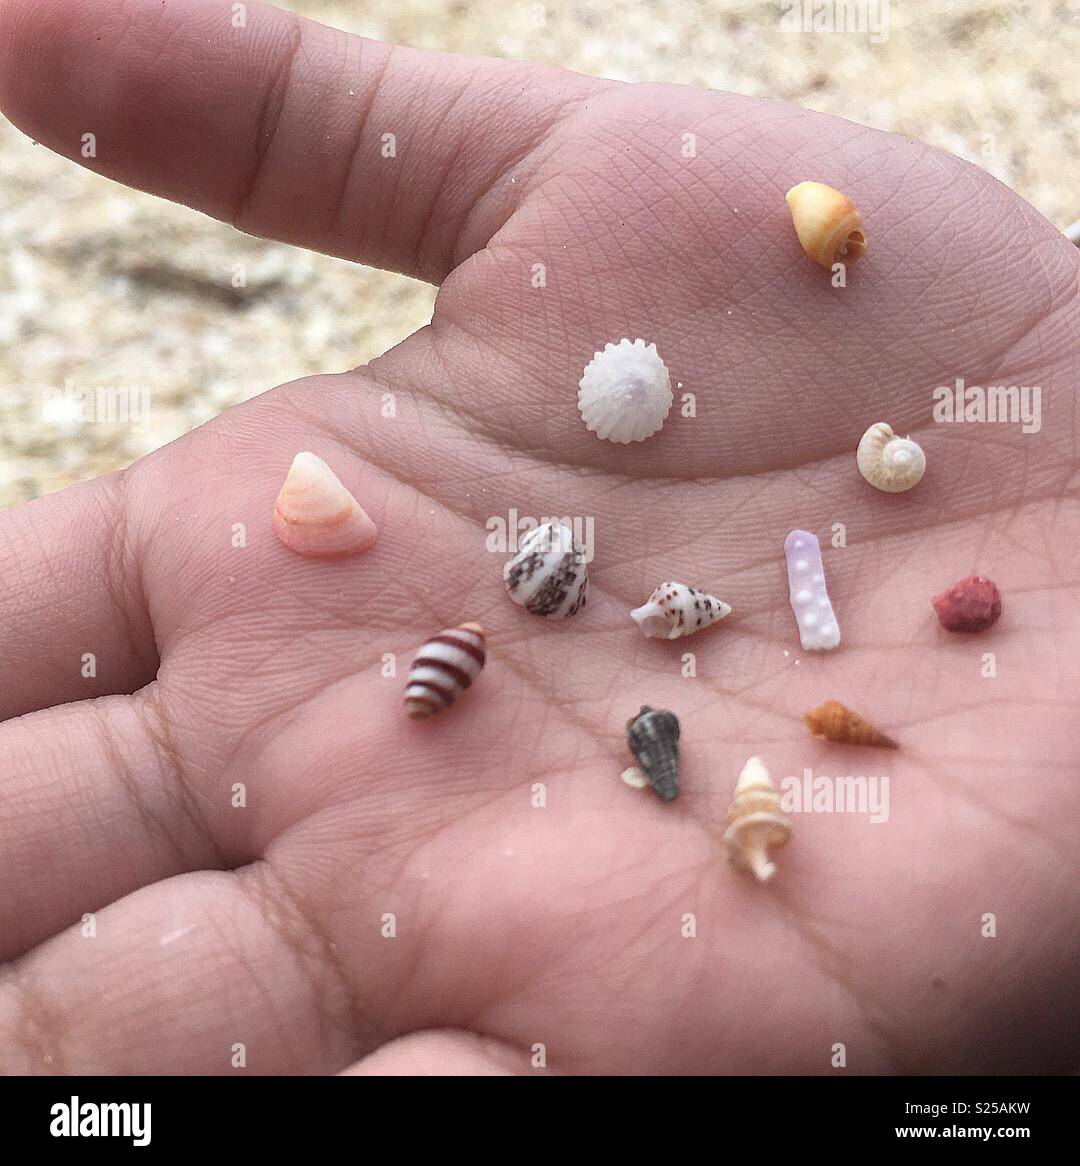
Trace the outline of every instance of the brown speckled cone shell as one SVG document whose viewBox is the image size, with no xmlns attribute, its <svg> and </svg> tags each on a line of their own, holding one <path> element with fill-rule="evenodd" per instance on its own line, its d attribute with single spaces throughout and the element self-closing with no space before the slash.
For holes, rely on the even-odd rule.
<svg viewBox="0 0 1080 1166">
<path fill-rule="evenodd" d="M 812 735 L 834 742 L 890 749 L 898 748 L 897 743 L 861 717 L 836 700 L 828 700 L 818 708 L 805 713 L 804 717 Z"/>
</svg>

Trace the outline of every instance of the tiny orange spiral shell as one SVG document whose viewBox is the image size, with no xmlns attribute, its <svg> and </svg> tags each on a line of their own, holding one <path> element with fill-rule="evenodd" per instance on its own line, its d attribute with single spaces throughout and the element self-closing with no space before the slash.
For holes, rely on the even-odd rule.
<svg viewBox="0 0 1080 1166">
<path fill-rule="evenodd" d="M 789 190 L 786 195 L 799 241 L 807 255 L 817 263 L 827 268 L 838 262 L 853 266 L 867 250 L 867 240 L 859 214 L 849 199 L 839 191 L 823 183 L 804 181 Z"/>
<path fill-rule="evenodd" d="M 861 717 L 836 700 L 828 700 L 818 708 L 805 713 L 804 717 L 812 735 L 829 741 L 889 749 L 898 749 L 897 743 Z"/>
</svg>

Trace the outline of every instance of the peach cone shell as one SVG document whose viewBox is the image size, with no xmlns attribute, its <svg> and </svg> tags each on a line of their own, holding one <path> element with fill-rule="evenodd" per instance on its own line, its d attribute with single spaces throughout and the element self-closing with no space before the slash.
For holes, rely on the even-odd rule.
<svg viewBox="0 0 1080 1166">
<path fill-rule="evenodd" d="M 375 545 L 378 537 L 376 525 L 326 463 L 310 452 L 300 452 L 295 457 L 275 503 L 272 519 L 273 528 L 280 541 L 291 550 L 306 557 L 332 558 L 365 552 Z"/>
</svg>

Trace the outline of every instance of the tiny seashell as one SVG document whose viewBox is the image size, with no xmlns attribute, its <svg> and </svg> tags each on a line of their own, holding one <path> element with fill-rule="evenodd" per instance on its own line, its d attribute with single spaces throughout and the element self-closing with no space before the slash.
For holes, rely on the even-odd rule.
<svg viewBox="0 0 1080 1166">
<path fill-rule="evenodd" d="M 669 373 L 654 344 L 648 344 L 640 338 L 633 341 L 624 338 L 617 344 L 607 343 L 602 351 L 597 351 L 585 369 L 579 383 L 578 407 L 587 429 L 599 438 L 621 443 L 643 441 L 661 428 L 673 402 L 673 395 Z"/>
<path fill-rule="evenodd" d="M 584 552 L 568 527 L 555 523 L 545 523 L 532 530 L 520 541 L 517 553 L 504 565 L 504 579 L 509 597 L 532 614 L 547 618 L 562 618 L 574 615 L 585 603 L 587 588 L 587 570 Z"/>
<path fill-rule="evenodd" d="M 968 576 L 931 599 L 931 603 L 935 610 L 942 628 L 951 632 L 974 633 L 988 629 L 998 620 L 1002 611 L 1002 601 L 999 588 L 987 577 Z"/>
<path fill-rule="evenodd" d="M 645 604 L 631 611 L 630 616 L 638 625 L 646 637 L 672 640 L 692 634 L 729 615 L 732 608 L 715 597 L 683 584 L 669 581 L 659 584 Z"/>
<path fill-rule="evenodd" d="M 285 481 L 277 497 L 272 518 L 272 526 L 280 541 L 291 550 L 308 557 L 330 558 L 358 553 L 371 549 L 379 535 L 375 524 L 326 463 L 310 452 L 300 452 L 295 456 Z"/>
<path fill-rule="evenodd" d="M 638 766 L 631 766 L 624 770 L 620 775 L 621 780 L 630 787 L 637 789 L 641 789 L 645 788 L 650 784 L 648 778 Z"/>
<path fill-rule="evenodd" d="M 884 492 L 903 492 L 917 485 L 924 475 L 926 464 L 924 452 L 916 442 L 908 437 L 898 438 L 888 423 L 878 422 L 868 428 L 859 441 L 856 456 L 859 472 L 870 485 Z"/>
<path fill-rule="evenodd" d="M 826 590 L 819 541 L 811 532 L 793 529 L 788 535 L 784 543 L 789 585 L 789 599 L 799 630 L 801 646 L 807 651 L 830 650 L 839 646 L 840 635 L 836 618 Z"/>
<path fill-rule="evenodd" d="M 828 700 L 818 708 L 805 713 L 804 718 L 812 735 L 832 742 L 890 749 L 898 748 L 897 743 L 861 717 L 836 700 Z"/>
<path fill-rule="evenodd" d="M 664 710 L 655 710 L 644 704 L 637 716 L 628 721 L 626 727 L 628 745 L 650 785 L 663 800 L 670 801 L 678 795 L 678 779 L 680 724 L 674 713 Z"/>
<path fill-rule="evenodd" d="M 781 800 L 760 757 L 749 758 L 739 777 L 728 814 L 728 823 L 724 836 L 730 859 L 738 868 L 749 870 L 761 883 L 769 880 L 775 872 L 775 866 L 769 859 L 768 849 L 788 842 L 792 827 L 791 820 L 782 813 Z"/>
<path fill-rule="evenodd" d="M 818 264 L 830 269 L 837 263 L 853 266 L 867 250 L 867 241 L 860 217 L 850 200 L 839 191 L 823 183 L 804 180 L 789 190 L 786 196 L 799 242 L 808 256 Z"/>
<path fill-rule="evenodd" d="M 454 628 L 444 630 L 426 642 L 419 650 L 409 671 L 404 697 L 405 713 L 412 719 L 424 719 L 449 706 L 478 676 L 484 665 L 486 657 L 484 632 L 478 623 L 467 623 Z"/>
</svg>

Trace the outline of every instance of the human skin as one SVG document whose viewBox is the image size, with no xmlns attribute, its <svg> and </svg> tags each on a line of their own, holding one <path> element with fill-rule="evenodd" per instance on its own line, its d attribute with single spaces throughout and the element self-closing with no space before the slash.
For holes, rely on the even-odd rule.
<svg viewBox="0 0 1080 1166">
<path fill-rule="evenodd" d="M 834 1044 L 846 1046 L 846 1073 L 1060 1071 L 1077 1066 L 1079 564 L 1077 492 L 1078 252 L 1028 204 L 978 169 L 912 141 L 773 102 L 665 85 L 623 85 L 525 64 L 391 49 L 251 3 L 244 31 L 230 28 L 232 5 L 204 0 L 0 0 L 0 108 L 34 140 L 118 180 L 181 201 L 248 231 L 438 282 L 433 322 L 366 367 L 277 387 L 122 471 L 0 514 L 0 919 L 0 1068 L 9 1073 L 228 1073 L 237 1043 L 254 1073 L 536 1072 L 534 1046 L 544 1045 L 548 1073 L 833 1072 Z M 765 887 L 728 865 L 720 838 L 736 774 L 751 753 L 784 775 L 888 775 L 888 822 L 848 813 L 800 815 Z M 553 625 L 508 602 L 484 524 L 515 507 L 523 514 L 592 517 L 596 536 L 588 603 L 576 618 Z M 585 431 L 575 407 L 576 381 L 596 346 L 626 336 L 652 340 L 697 409 L 642 445 L 613 446 Z M 334 563 L 300 559 L 273 538 L 269 511 L 294 453 L 308 448 L 329 462 L 381 527 L 373 552 Z M 469 619 L 488 630 L 488 665 L 476 684 L 444 715 L 414 724 L 400 712 L 405 670 L 425 636 Z M 862 211 L 870 250 L 840 289 L 798 249 L 783 193 L 807 177 L 842 188 Z M 818 532 L 844 641 L 834 654 L 802 654 L 788 604 L 782 543 L 794 526 Z M 625 721 L 644 703 L 675 710 L 683 722 L 683 789 L 672 805 L 622 785 Z M 626 614 L 667 577 L 712 590 L 735 609 L 723 623 L 675 645 L 644 640 Z M 954 382 L 1042 386 L 1042 428 L 932 422 L 932 390 Z M 879 419 L 920 440 L 929 470 L 914 492 L 886 497 L 858 477 L 853 451 L 864 428 Z M 939 630 L 929 598 L 971 572 L 992 576 L 1005 598 L 1001 622 L 979 638 Z M 846 701 L 901 743 L 894 754 L 811 741 L 800 714 L 832 697 Z M 83 133 L 97 134 L 97 158 L 79 157 Z M 385 132 L 397 135 L 397 158 L 380 155 Z"/>
</svg>

